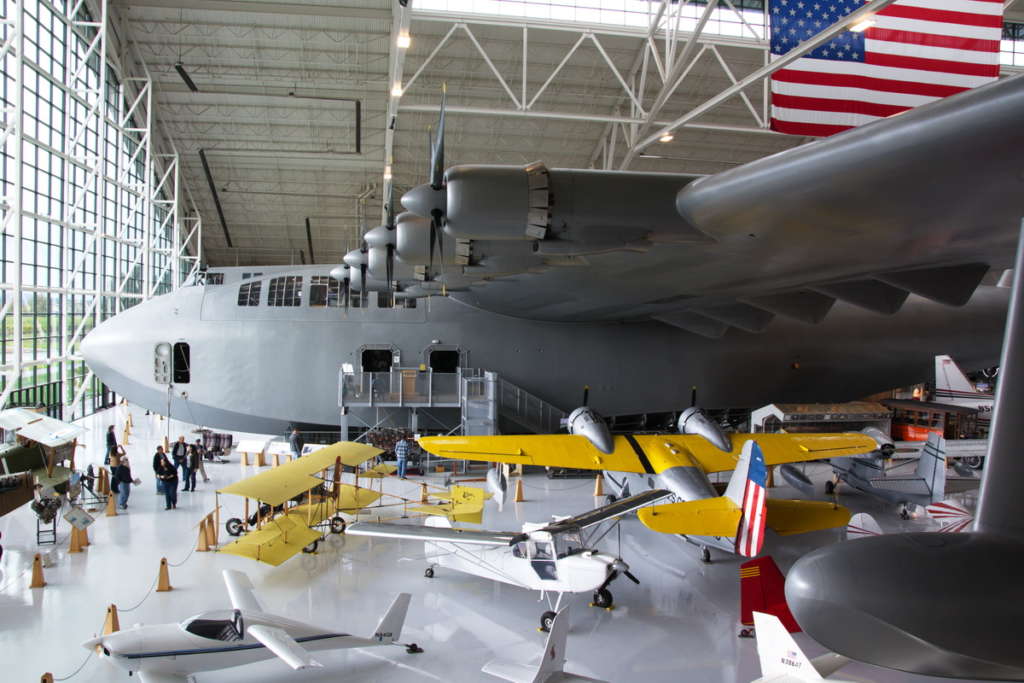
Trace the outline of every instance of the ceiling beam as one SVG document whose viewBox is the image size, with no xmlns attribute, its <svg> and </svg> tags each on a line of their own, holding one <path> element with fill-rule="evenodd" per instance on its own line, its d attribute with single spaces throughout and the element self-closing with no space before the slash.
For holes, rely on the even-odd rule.
<svg viewBox="0 0 1024 683">
<path fill-rule="evenodd" d="M 116 0 L 115 4 L 121 7 L 130 8 L 135 7 L 180 10 L 198 10 L 228 12 L 239 12 L 249 14 L 274 14 L 347 18 L 361 18 L 387 21 L 391 19 L 391 11 L 367 8 L 305 3 L 275 2 L 260 2 L 256 3 L 245 0 Z"/>
</svg>

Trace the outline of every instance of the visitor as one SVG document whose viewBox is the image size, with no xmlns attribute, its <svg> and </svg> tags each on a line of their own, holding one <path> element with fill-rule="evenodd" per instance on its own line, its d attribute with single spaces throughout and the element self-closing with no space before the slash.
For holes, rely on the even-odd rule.
<svg viewBox="0 0 1024 683">
<path fill-rule="evenodd" d="M 130 493 L 130 487 L 134 484 L 138 484 L 142 482 L 138 480 L 133 480 L 128 458 L 122 455 L 112 477 L 112 490 L 116 491 L 118 495 L 117 504 L 123 510 L 127 509 L 127 503 Z"/>
<path fill-rule="evenodd" d="M 202 459 L 198 447 L 193 443 L 189 448 L 187 477 L 184 482 L 183 491 L 195 491 L 195 484 L 198 471 L 202 463 Z"/>
<path fill-rule="evenodd" d="M 158 473 L 158 467 L 161 460 L 166 460 L 166 454 L 164 451 L 163 446 L 158 445 L 152 461 L 154 473 Z M 164 481 L 158 475 L 156 478 L 156 491 L 158 495 L 165 494 L 164 485 Z"/>
<path fill-rule="evenodd" d="M 117 452 L 118 445 L 116 440 L 115 425 L 109 425 L 106 435 L 106 450 L 104 464 L 110 465 L 112 456 Z"/>
<path fill-rule="evenodd" d="M 407 440 L 403 437 L 395 444 L 395 454 L 397 459 L 398 473 L 398 477 L 402 479 L 406 479 L 406 473 L 407 461 L 409 450 L 409 445 Z"/>
<path fill-rule="evenodd" d="M 204 483 L 210 481 L 205 469 L 204 461 L 207 456 L 207 449 L 202 444 L 201 440 L 197 439 L 194 446 L 197 450 L 199 454 L 199 471 L 202 475 Z"/>
<path fill-rule="evenodd" d="M 291 451 L 296 459 L 301 457 L 305 443 L 303 437 L 302 437 L 298 428 L 294 426 L 289 440 Z"/>
<path fill-rule="evenodd" d="M 171 453 L 172 457 L 172 461 L 176 468 L 181 468 L 181 473 L 180 477 L 183 481 L 187 481 L 188 477 L 187 469 L 188 467 L 188 445 L 185 441 L 185 437 L 181 434 L 172 447 Z"/>
<path fill-rule="evenodd" d="M 166 503 L 165 510 L 176 509 L 177 499 L 177 486 L 178 480 L 177 469 L 170 461 L 159 447 L 157 454 L 158 460 L 154 463 L 154 468 L 157 479 L 162 485 Z"/>
</svg>

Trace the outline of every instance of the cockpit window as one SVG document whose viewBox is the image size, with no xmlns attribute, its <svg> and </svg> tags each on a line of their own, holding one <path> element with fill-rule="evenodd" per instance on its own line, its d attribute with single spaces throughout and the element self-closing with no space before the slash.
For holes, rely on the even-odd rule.
<svg viewBox="0 0 1024 683">
<path fill-rule="evenodd" d="M 207 273 L 205 279 L 205 285 L 222 285 L 224 280 L 224 273 Z"/>
<path fill-rule="evenodd" d="M 312 276 L 311 279 L 309 302 L 309 307 L 337 307 L 341 306 L 341 282 L 328 276 Z"/>
<path fill-rule="evenodd" d="M 268 292 L 268 306 L 275 306 L 296 307 L 301 305 L 301 300 L 303 279 L 302 276 L 284 276 L 271 279 Z"/>
<path fill-rule="evenodd" d="M 229 642 L 237 641 L 242 639 L 235 627 L 233 620 L 203 619 L 194 619 L 184 626 L 185 630 L 194 635 L 210 639 Z"/>
<path fill-rule="evenodd" d="M 557 557 L 560 558 L 580 552 L 584 549 L 581 537 L 579 532 L 571 531 L 553 534 Z"/>
<path fill-rule="evenodd" d="M 237 302 L 239 306 L 258 306 L 260 301 L 261 287 L 263 281 L 254 281 L 242 284 L 239 288 L 238 298 Z"/>
<path fill-rule="evenodd" d="M 188 343 L 184 342 L 176 342 L 173 346 L 173 378 L 175 384 L 185 384 L 190 383 L 190 347 Z"/>
</svg>

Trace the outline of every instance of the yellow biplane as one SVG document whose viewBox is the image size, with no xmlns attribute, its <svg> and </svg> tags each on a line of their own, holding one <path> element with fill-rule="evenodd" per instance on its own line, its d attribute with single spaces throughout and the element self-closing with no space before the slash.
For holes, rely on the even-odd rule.
<svg viewBox="0 0 1024 683">
<path fill-rule="evenodd" d="M 369 445 L 350 442 L 339 442 L 280 466 L 240 481 L 218 490 L 218 510 L 220 493 L 245 497 L 245 518 L 230 518 L 225 525 L 227 532 L 238 539 L 222 547 L 218 551 L 247 557 L 276 567 L 300 552 L 313 552 L 327 532 L 342 533 L 347 525 L 341 514 L 354 514 L 379 500 L 383 494 L 357 485 L 341 483 L 342 466 L 357 467 L 384 452 Z M 257 510 L 250 515 L 250 500 L 257 501 Z"/>
</svg>

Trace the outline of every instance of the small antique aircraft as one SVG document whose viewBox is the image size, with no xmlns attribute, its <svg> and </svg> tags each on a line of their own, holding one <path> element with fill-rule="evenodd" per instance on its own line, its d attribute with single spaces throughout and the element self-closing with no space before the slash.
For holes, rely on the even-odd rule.
<svg viewBox="0 0 1024 683">
<path fill-rule="evenodd" d="M 565 594 L 593 592 L 593 606 L 611 608 L 614 599 L 607 587 L 621 574 L 639 584 L 622 559 L 594 549 L 596 545 L 611 529 L 619 518 L 670 495 L 669 491 L 653 490 L 620 500 L 584 513 L 548 524 L 524 523 L 521 532 L 500 532 L 452 527 L 445 517 L 428 517 L 423 526 L 393 523 L 356 522 L 348 527 L 347 534 L 425 541 L 426 557 L 431 563 L 423 574 L 432 579 L 438 566 L 532 590 L 558 594 L 556 604 L 541 616 L 541 629 L 550 630 Z"/>
<path fill-rule="evenodd" d="M 605 423 L 593 420 L 584 420 L 585 428 L 576 433 L 542 435 L 425 437 L 420 439 L 421 447 L 441 457 L 527 465 L 603 470 L 608 481 L 623 496 L 644 489 L 668 489 L 678 501 L 649 508 L 640 514 L 641 521 L 650 528 L 663 533 L 677 534 L 700 546 L 703 561 L 710 561 L 709 546 L 750 557 L 758 553 L 761 545 L 739 544 L 748 477 L 746 449 L 756 453 L 762 464 L 751 471 L 763 473 L 768 466 L 866 453 L 878 448 L 873 437 L 860 433 L 812 434 L 726 434 L 698 408 L 691 407 L 679 417 L 679 434 L 636 435 L 628 434 L 604 438 Z M 762 500 L 766 510 L 759 523 L 785 535 L 841 527 L 849 521 L 849 511 L 831 502 L 769 499 Z M 734 471 L 730 484 L 736 483 L 733 497 L 722 496 L 707 474 Z M 756 448 L 746 445 L 756 439 Z"/>
<path fill-rule="evenodd" d="M 566 656 L 566 644 L 569 628 L 569 607 L 564 607 L 554 618 L 538 663 L 534 665 L 528 665 L 517 662 L 501 660 L 490 660 L 482 669 L 483 673 L 514 683 L 541 683 L 574 682 L 607 683 L 602 680 L 564 671 Z"/>
<path fill-rule="evenodd" d="M 356 467 L 383 452 L 368 445 L 349 442 L 338 442 L 280 466 L 234 483 L 218 490 L 218 511 L 220 494 L 233 494 L 245 497 L 245 518 L 229 518 L 225 524 L 228 534 L 240 538 L 219 548 L 219 552 L 234 554 L 277 566 L 300 552 L 314 552 L 325 532 L 342 533 L 347 525 L 341 513 L 352 514 L 379 500 L 383 494 L 361 486 L 341 483 L 342 466 Z M 256 500 L 257 510 L 250 515 L 249 500 Z M 326 473 L 333 468 L 333 477 L 328 480 Z"/>
<path fill-rule="evenodd" d="M 249 664 L 276 656 L 294 669 L 316 668 L 323 666 L 311 656 L 310 651 L 401 645 L 411 654 L 423 651 L 415 644 L 398 643 L 410 601 L 410 594 L 399 594 L 370 637 L 364 638 L 326 629 L 265 612 L 254 592 L 252 584 L 245 574 L 234 570 L 223 570 L 223 576 L 233 609 L 205 612 L 178 623 L 136 627 L 103 635 L 84 642 L 83 647 L 96 650 L 101 656 L 132 674 L 137 672 L 142 683 L 182 683 L 191 679 L 193 674 Z"/>
</svg>

